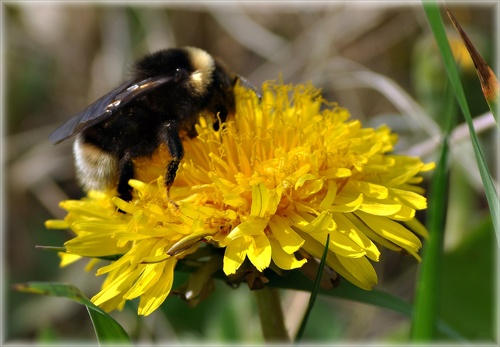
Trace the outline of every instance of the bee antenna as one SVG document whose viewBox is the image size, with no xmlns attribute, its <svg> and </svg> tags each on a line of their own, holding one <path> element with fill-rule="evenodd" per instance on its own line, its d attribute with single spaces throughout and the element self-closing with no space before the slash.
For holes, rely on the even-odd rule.
<svg viewBox="0 0 500 347">
<path fill-rule="evenodd" d="M 261 96 L 257 89 L 251 84 L 249 80 L 244 77 L 240 75 L 236 75 L 237 77 L 241 82 L 241 83 L 245 85 L 245 87 L 249 88 L 250 89 L 256 94 L 260 101 L 262 97 Z"/>
</svg>

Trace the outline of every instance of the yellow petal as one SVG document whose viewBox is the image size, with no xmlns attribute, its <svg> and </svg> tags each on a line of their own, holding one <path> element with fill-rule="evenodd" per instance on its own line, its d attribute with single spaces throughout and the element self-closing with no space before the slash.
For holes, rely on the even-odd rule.
<svg viewBox="0 0 500 347">
<path fill-rule="evenodd" d="M 327 184 L 327 192 L 320 204 L 320 209 L 323 210 L 327 210 L 331 207 L 334 202 L 335 198 L 337 194 L 337 187 L 336 183 L 330 180 L 329 180 Z"/>
<path fill-rule="evenodd" d="M 376 245 L 346 217 L 345 214 L 340 213 L 336 213 L 333 218 L 337 221 L 337 231 L 345 233 L 346 236 L 358 245 L 365 250 L 367 257 L 375 261 L 378 261 L 380 256 L 380 252 Z"/>
<path fill-rule="evenodd" d="M 262 182 L 252 188 L 252 202 L 250 215 L 260 217 L 264 217 L 267 211 L 268 206 L 269 202 L 269 191 Z"/>
<path fill-rule="evenodd" d="M 334 231 L 330 233 L 330 241 L 328 245 L 329 251 L 346 257 L 350 257 L 357 258 L 362 257 L 366 255 L 366 251 L 361 247 L 351 240 L 344 234 Z M 315 253 L 322 254 L 325 245 L 328 232 L 321 233 L 314 233 L 312 234 L 300 233 L 301 237 L 307 242 L 308 240 L 310 245 L 315 245 L 315 247 L 319 247 L 314 249 Z M 307 247 L 304 244 L 303 248 Z"/>
<path fill-rule="evenodd" d="M 395 244 L 376 233 L 364 223 L 354 214 L 345 214 L 344 216 L 359 230 L 370 239 L 379 245 L 389 249 L 397 252 L 401 251 L 401 247 L 395 245 Z"/>
<path fill-rule="evenodd" d="M 78 255 L 71 254 L 63 252 L 58 252 L 58 254 L 61 259 L 60 263 L 60 267 L 64 267 L 73 263 L 81 259 L 82 259 L 82 257 Z"/>
<path fill-rule="evenodd" d="M 303 245 L 304 241 L 294 230 L 290 227 L 291 221 L 287 219 L 277 215 L 275 215 L 268 224 L 270 228 L 272 233 L 282 248 L 286 253 L 291 254 L 299 250 L 299 248 Z"/>
<path fill-rule="evenodd" d="M 294 226 L 302 231 L 307 233 L 311 233 L 324 232 L 328 227 L 333 228 L 334 224 L 330 213 L 326 212 L 322 212 L 320 215 L 315 218 L 310 223 L 303 219 L 300 223 L 295 223 Z"/>
<path fill-rule="evenodd" d="M 388 185 L 393 186 L 397 186 L 402 184 L 406 182 L 413 177 L 418 174 L 423 166 L 423 164 L 419 163 L 418 164 L 411 167 L 406 166 L 404 172 L 399 176 L 394 178 L 390 181 Z"/>
<path fill-rule="evenodd" d="M 173 282 L 174 268 L 177 262 L 175 258 L 171 258 L 165 262 L 164 268 L 159 280 L 150 288 L 147 291 L 141 298 L 137 314 L 147 316 L 153 312 L 162 304 L 169 294 L 172 287 Z"/>
<path fill-rule="evenodd" d="M 104 235 L 96 234 L 91 234 L 83 236 L 67 241 L 64 245 L 68 253 L 78 254 L 79 255 L 89 257 L 99 257 L 113 255 L 124 254 L 129 250 L 125 247 L 119 247 L 116 241 L 112 240 L 109 235 L 103 234 Z"/>
<path fill-rule="evenodd" d="M 349 181 L 346 185 L 345 189 L 350 190 L 357 190 L 367 196 L 371 198 L 384 199 L 388 197 L 388 192 L 389 192 L 388 188 L 382 185 L 372 183 L 364 181 L 353 180 L 349 180 Z"/>
<path fill-rule="evenodd" d="M 131 287 L 133 283 L 140 274 L 144 268 L 137 268 L 132 271 L 126 271 L 120 274 L 115 280 L 94 296 L 91 300 L 94 304 L 99 306 L 105 302 L 110 300 L 116 297 L 122 298 L 124 293 Z"/>
<path fill-rule="evenodd" d="M 247 256 L 251 262 L 257 269 L 257 270 L 262 271 L 267 268 L 270 264 L 272 256 L 271 246 L 267 237 L 263 232 L 261 235 L 255 235 L 250 245 L 250 249 L 247 253 Z"/>
<path fill-rule="evenodd" d="M 227 239 L 233 240 L 243 236 L 247 236 L 260 235 L 263 231 L 266 226 L 267 226 L 268 222 L 266 219 L 260 219 L 256 218 L 242 223 L 237 226 L 227 235 Z"/>
<path fill-rule="evenodd" d="M 85 271 L 91 271 L 95 265 L 101 262 L 102 261 L 101 259 L 93 258 L 89 260 L 89 261 L 85 267 Z"/>
<path fill-rule="evenodd" d="M 429 236 L 429 234 L 426 228 L 420 221 L 416 219 L 412 219 L 412 220 L 405 221 L 405 223 L 410 229 L 414 231 L 421 236 L 427 239 Z"/>
<path fill-rule="evenodd" d="M 139 242 L 126 253 L 117 260 L 109 264 L 98 269 L 96 275 L 101 275 L 115 271 L 119 269 L 124 266 L 136 266 L 145 258 L 151 255 L 151 250 L 155 250 L 159 242 L 161 242 L 160 246 L 165 245 L 165 239 L 159 241 L 156 239 L 147 239 Z M 158 252 L 159 253 L 155 255 L 160 255 L 162 252 Z"/>
<path fill-rule="evenodd" d="M 304 185 L 306 181 L 311 180 L 315 180 L 316 178 L 317 177 L 309 173 L 306 174 L 301 176 L 296 181 L 294 189 L 296 190 Z"/>
<path fill-rule="evenodd" d="M 400 224 L 393 221 L 385 217 L 373 216 L 360 211 L 355 214 L 368 225 L 368 227 L 383 237 L 409 251 L 416 253 L 422 247 L 421 241 L 411 232 Z"/>
<path fill-rule="evenodd" d="M 165 265 L 166 261 L 164 261 L 159 263 L 144 265 L 144 269 L 133 285 L 123 296 L 124 299 L 129 300 L 135 299 L 145 293 L 145 291 L 155 284 L 159 279 Z"/>
<path fill-rule="evenodd" d="M 248 250 L 251 243 L 253 241 L 251 237 L 243 235 L 243 236 L 235 239 L 230 242 L 227 246 L 225 250 L 223 264 L 223 270 L 226 275 L 230 275 L 235 274 L 238 269 L 244 261 Z"/>
<path fill-rule="evenodd" d="M 355 211 L 361 208 L 364 198 L 363 193 L 356 196 L 350 196 L 342 194 L 337 195 L 334 202 L 334 205 L 331 206 L 330 211 L 335 212 L 341 212 L 346 213 Z"/>
<path fill-rule="evenodd" d="M 280 268 L 286 270 L 290 270 L 301 267 L 308 261 L 305 259 L 297 260 L 294 255 L 286 252 L 284 250 L 274 237 L 269 237 L 269 241 L 271 245 L 272 253 L 272 259 L 275 264 Z"/>
<path fill-rule="evenodd" d="M 435 163 L 433 162 L 425 164 L 421 167 L 420 171 L 422 172 L 426 172 L 434 169 L 435 167 Z"/>
<path fill-rule="evenodd" d="M 339 256 L 337 257 L 339 261 L 349 274 L 356 279 L 356 281 L 360 287 L 369 290 L 378 283 L 377 275 L 373 267 L 369 261 L 365 258 L 350 258 Z"/>
<path fill-rule="evenodd" d="M 330 179 L 341 178 L 346 178 L 351 176 L 352 175 L 352 171 L 350 169 L 346 168 L 331 168 L 324 170 L 320 171 L 320 174 Z"/>
<path fill-rule="evenodd" d="M 421 210 L 427 208 L 427 201 L 425 197 L 416 193 L 406 190 L 404 190 L 393 188 L 390 189 L 391 196 L 398 199 L 402 203 L 416 210 Z"/>
<path fill-rule="evenodd" d="M 361 288 L 369 290 L 377 283 L 377 279 L 376 274 L 370 264 L 365 262 L 362 262 L 361 266 L 355 266 L 347 261 L 341 262 L 336 254 L 328 251 L 326 261 L 327 265 L 334 269 L 339 274 L 346 279 Z M 304 245 L 304 250 L 316 258 L 321 259 L 324 249 L 324 245 L 322 245 L 308 236 Z M 354 271 L 364 271 L 361 273 L 353 274 L 342 264 L 344 263 Z M 364 258 L 356 258 L 352 261 L 357 261 Z"/>
<path fill-rule="evenodd" d="M 414 219 L 415 215 L 415 210 L 405 205 L 403 205 L 400 210 L 396 213 L 392 215 L 390 215 L 390 218 L 395 220 L 402 221 L 408 221 Z"/>
<path fill-rule="evenodd" d="M 71 226 L 65 221 L 63 220 L 49 220 L 45 221 L 45 227 L 48 229 L 67 229 Z"/>
<path fill-rule="evenodd" d="M 399 212 L 402 208 L 401 204 L 392 204 L 388 202 L 387 203 L 383 202 L 378 202 L 371 200 L 365 199 L 358 210 L 365 212 L 369 214 L 381 216 L 388 216 L 393 215 Z"/>
</svg>

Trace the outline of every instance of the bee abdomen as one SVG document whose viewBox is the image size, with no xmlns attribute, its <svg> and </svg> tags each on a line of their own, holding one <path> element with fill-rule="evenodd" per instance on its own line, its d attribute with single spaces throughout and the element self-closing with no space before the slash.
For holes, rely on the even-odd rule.
<svg viewBox="0 0 500 347">
<path fill-rule="evenodd" d="M 106 152 L 92 144 L 86 142 L 83 136 L 79 134 L 74 143 L 73 150 L 75 161 L 77 179 L 82 187 L 85 191 L 94 190 L 104 190 L 113 188 L 117 186 L 118 159 L 113 154 Z"/>
</svg>

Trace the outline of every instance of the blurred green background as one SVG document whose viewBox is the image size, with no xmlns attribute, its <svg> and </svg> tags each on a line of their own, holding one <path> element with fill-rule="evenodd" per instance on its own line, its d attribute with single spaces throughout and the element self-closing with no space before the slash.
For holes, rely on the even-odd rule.
<svg viewBox="0 0 500 347">
<path fill-rule="evenodd" d="M 35 245 L 60 245 L 71 236 L 67 233 L 44 229 L 44 220 L 65 217 L 58 207 L 59 200 L 82 197 L 82 192 L 75 184 L 70 140 L 53 147 L 46 138 L 58 125 L 122 81 L 126 76 L 133 61 L 149 52 L 168 47 L 190 45 L 202 48 L 224 61 L 258 88 L 264 81 L 281 78 L 287 83 L 312 82 L 323 89 L 325 97 L 349 109 L 353 118 L 361 119 L 365 127 L 386 123 L 399 134 L 398 152 L 421 156 L 426 162 L 435 160 L 442 113 L 445 109 L 446 75 L 420 4 L 352 3 L 211 3 L 122 5 L 31 3 L 2 3 L 4 157 L 2 285 L 3 340 L 34 343 L 52 343 L 64 341 L 95 341 L 91 323 L 84 307 L 62 299 L 33 296 L 12 292 L 11 284 L 29 281 L 55 281 L 73 283 L 91 298 L 98 290 L 102 279 L 84 271 L 84 261 L 60 270 L 56 253 L 35 249 Z M 446 248 L 438 314 L 457 332 L 473 343 L 498 341 L 497 262 L 498 247 L 466 129 L 459 124 L 454 134 L 450 179 L 451 188 L 445 244 Z M 233 289 L 219 281 L 213 295 L 193 309 L 176 297 L 168 298 L 162 309 L 146 318 L 137 318 L 134 302 L 113 315 L 135 340 L 144 343 L 263 342 L 254 301 L 247 287 Z M 359 342 L 404 342 L 408 340 L 409 319 L 393 312 L 355 302 L 319 297 L 302 340 L 320 343 Z M 490 118 L 474 69 L 449 21 L 445 18 L 453 48 L 460 60 L 461 73 L 471 111 L 480 127 L 480 138 L 494 177 L 498 177 L 498 134 Z M 499 10 L 496 2 L 477 4 L 449 4 L 450 8 L 485 59 L 494 67 L 498 51 L 495 39 Z M 384 250 L 381 262 L 375 265 L 380 276 L 378 288 L 410 301 L 413 295 L 418 265 L 415 260 Z M 296 332 L 308 300 L 307 293 L 287 291 L 283 293 L 283 307 L 289 332 Z M 183 273 L 175 277 L 181 282 Z"/>
</svg>

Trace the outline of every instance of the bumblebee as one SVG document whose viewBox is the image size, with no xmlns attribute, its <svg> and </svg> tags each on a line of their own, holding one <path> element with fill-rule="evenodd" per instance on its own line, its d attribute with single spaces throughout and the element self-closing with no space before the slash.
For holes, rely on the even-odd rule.
<svg viewBox="0 0 500 347">
<path fill-rule="evenodd" d="M 181 160 L 184 154 L 182 138 L 196 136 L 195 125 L 201 112 L 211 112 L 216 118 L 215 128 L 235 112 L 234 85 L 241 76 L 230 73 L 222 63 L 203 50 L 192 47 L 185 47 L 162 50 L 146 56 L 135 63 L 132 78 L 103 96 L 58 128 L 49 136 L 49 140 L 55 144 L 76 135 L 73 149 L 78 180 L 84 190 L 101 190 L 116 187 L 121 198 L 127 201 L 132 200 L 132 190 L 127 182 L 135 176 L 133 160 L 140 157 L 150 157 L 161 144 L 165 144 L 171 157 L 165 169 L 164 180 L 168 199 L 170 199 L 169 191 L 174 181 Z"/>
</svg>

